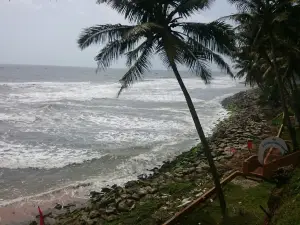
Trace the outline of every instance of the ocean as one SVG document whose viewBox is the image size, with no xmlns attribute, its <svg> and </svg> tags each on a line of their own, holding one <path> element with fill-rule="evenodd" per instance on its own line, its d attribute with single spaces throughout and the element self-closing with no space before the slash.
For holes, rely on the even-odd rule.
<svg viewBox="0 0 300 225">
<path fill-rule="evenodd" d="M 153 167 L 161 165 L 163 161 L 171 159 L 182 152 L 188 150 L 199 141 L 190 114 L 179 86 L 171 71 L 152 71 L 145 75 L 144 80 L 135 84 L 117 99 L 117 93 L 120 87 L 118 81 L 126 71 L 122 69 L 112 69 L 96 73 L 94 68 L 59 67 L 48 66 L 0 65 L 0 206 L 51 191 L 84 184 L 90 184 L 85 190 L 97 190 L 103 186 L 116 183 L 121 184 L 128 180 L 136 179 L 138 175 L 145 173 Z M 245 89 L 244 85 L 219 72 L 214 72 L 214 79 L 210 85 L 205 85 L 200 79 L 186 72 L 180 72 L 191 95 L 206 134 L 210 134 L 217 121 L 227 116 L 227 111 L 221 107 L 220 101 L 224 98 Z"/>
</svg>

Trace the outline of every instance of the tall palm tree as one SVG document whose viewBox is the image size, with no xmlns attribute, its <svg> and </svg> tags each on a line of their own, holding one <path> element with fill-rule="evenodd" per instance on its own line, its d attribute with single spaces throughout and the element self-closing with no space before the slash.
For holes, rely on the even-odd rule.
<svg viewBox="0 0 300 225">
<path fill-rule="evenodd" d="M 191 98 L 180 75 L 177 66 L 179 64 L 186 66 L 196 75 L 201 77 L 205 83 L 210 82 L 212 76 L 207 64 L 213 62 L 222 70 L 228 74 L 233 75 L 228 65 L 218 53 L 230 56 L 234 48 L 233 32 L 230 25 L 217 21 L 209 23 L 186 22 L 184 19 L 201 10 L 208 9 L 213 1 L 209 0 L 97 0 L 98 4 L 104 3 L 123 15 L 132 25 L 111 24 L 99 25 L 84 29 L 78 40 L 79 48 L 84 49 L 93 44 L 97 44 L 104 43 L 105 45 L 95 58 L 98 64 L 98 68 L 104 69 L 110 66 L 112 62 L 121 56 L 125 56 L 127 59 L 128 70 L 120 80 L 121 84 L 121 88 L 118 95 L 136 81 L 142 79 L 144 73 L 151 69 L 151 57 L 154 53 L 159 55 L 165 66 L 172 69 L 185 98 L 208 161 L 218 195 L 223 214 L 226 215 L 226 205 L 217 170 L 215 166 L 209 145 L 204 133 Z"/>
<path fill-rule="evenodd" d="M 251 32 L 252 41 L 248 44 L 252 52 L 253 52 L 259 55 L 258 59 L 263 58 L 269 64 L 270 70 L 275 76 L 274 76 L 280 95 L 283 110 L 286 116 L 285 119 L 295 150 L 298 146 L 295 131 L 288 116 L 289 112 L 285 92 L 284 76 L 280 73 L 281 69 L 279 64 L 280 54 L 277 48 L 279 46 L 284 47 L 291 50 L 293 47 L 285 42 L 287 34 L 292 35 L 293 38 L 299 38 L 299 32 L 296 30 L 299 25 L 299 21 L 292 18 L 290 14 L 295 8 L 295 4 L 289 0 L 229 0 L 229 2 L 236 5 L 238 10 L 237 14 L 229 16 L 229 18 L 234 19 L 238 24 L 238 29 L 243 32 Z"/>
</svg>

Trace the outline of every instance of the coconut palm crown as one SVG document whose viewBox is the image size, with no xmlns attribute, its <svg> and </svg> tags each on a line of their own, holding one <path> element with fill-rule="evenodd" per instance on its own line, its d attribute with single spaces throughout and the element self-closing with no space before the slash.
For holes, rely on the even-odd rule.
<svg viewBox="0 0 300 225">
<path fill-rule="evenodd" d="M 151 68 L 151 56 L 158 53 L 166 66 L 170 67 L 170 62 L 184 65 L 188 68 L 195 74 L 199 76 L 207 83 L 211 80 L 211 72 L 207 65 L 207 62 L 215 62 L 222 70 L 231 75 L 233 75 L 228 65 L 218 53 L 230 56 L 234 47 L 233 34 L 231 26 L 223 22 L 200 23 L 196 22 L 184 22 L 184 19 L 201 10 L 207 9 L 213 1 L 209 0 L 158 0 L 154 1 L 144 0 L 97 0 L 98 4 L 105 3 L 122 15 L 133 25 L 110 24 L 98 25 L 84 29 L 78 40 L 79 48 L 84 49 L 93 44 L 106 43 L 95 58 L 98 64 L 99 69 L 103 69 L 107 68 L 116 60 L 121 56 L 127 57 L 127 66 L 130 68 L 120 81 L 122 85 L 122 89 L 126 88 L 135 81 L 141 79 L 143 74 Z"/>
</svg>

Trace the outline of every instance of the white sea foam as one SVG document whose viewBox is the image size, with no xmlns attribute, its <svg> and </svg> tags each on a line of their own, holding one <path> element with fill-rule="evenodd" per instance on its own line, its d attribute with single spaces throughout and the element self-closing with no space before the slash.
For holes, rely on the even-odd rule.
<svg viewBox="0 0 300 225">
<path fill-rule="evenodd" d="M 0 141 L 0 167 L 5 168 L 10 168 L 14 169 L 19 168 L 27 168 L 31 167 L 36 168 L 46 168 L 46 169 L 63 167 L 72 163 L 81 163 L 84 161 L 105 156 L 97 151 L 95 151 L 88 149 L 73 149 L 53 146 L 49 145 L 45 146 L 41 145 L 36 146 L 20 144 L 8 143 L 9 142 Z"/>
<path fill-rule="evenodd" d="M 134 85 L 123 93 L 117 104 L 85 103 L 98 99 L 116 99 L 116 94 L 120 86 L 116 83 L 68 82 L 63 83 L 59 82 L 1 83 L 10 89 L 9 93 L 3 97 L 9 109 L 0 113 L 0 121 L 11 123 L 23 136 L 37 134 L 44 136 L 50 135 L 50 141 L 42 141 L 35 143 L 19 142 L 10 137 L 15 135 L 12 130 L 7 131 L 0 140 L 0 167 L 15 168 L 37 167 L 42 168 L 62 167 L 72 163 L 82 163 L 83 161 L 103 157 L 102 149 L 95 150 L 82 148 L 78 149 L 74 148 L 70 145 L 64 146 L 57 145 L 53 137 L 64 138 L 70 142 L 79 142 L 91 146 L 100 144 L 104 148 L 130 148 L 136 146 L 147 146 L 158 143 L 169 143 L 189 137 L 196 137 L 194 127 L 182 93 L 175 79 L 154 79 L 141 82 Z M 222 97 L 218 96 L 208 101 L 193 97 L 200 119 L 207 133 L 209 133 L 216 119 L 226 114 L 218 102 Z M 196 78 L 184 79 L 186 85 L 189 90 L 214 89 L 233 87 L 235 83 L 229 78 L 221 77 L 214 80 L 211 85 L 205 86 L 201 80 Z M 141 106 L 131 106 L 126 104 L 127 100 L 146 102 Z M 165 105 L 161 103 L 179 103 L 183 104 L 175 107 Z M 159 107 L 151 108 L 147 103 L 160 103 Z M 26 109 L 21 108 L 25 105 Z"/>
<path fill-rule="evenodd" d="M 14 105 L 13 110 L 0 113 L 0 121 L 5 121 L 14 125 L 23 135 L 35 133 L 42 135 L 51 135 L 58 138 L 63 137 L 70 142 L 80 142 L 89 146 L 101 144 L 104 148 L 131 148 L 135 146 L 147 146 L 159 143 L 169 143 L 183 139 L 196 137 L 192 119 L 185 104 L 175 108 L 162 105 L 158 108 L 128 106 L 123 100 L 164 103 L 185 102 L 182 94 L 175 79 L 158 79 L 154 80 L 147 80 L 136 84 L 122 95 L 118 105 L 100 105 L 88 104 L 84 102 L 99 98 L 115 98 L 119 85 L 115 83 L 100 84 L 85 82 L 59 83 L 55 82 L 25 83 L 6 83 L 12 90 L 6 99 L 8 105 Z M 85 161 L 103 156 L 102 149 L 92 149 L 65 147 L 56 144 L 55 138 L 48 142 L 38 141 L 34 144 L 22 142 L 8 138 L 14 134 L 9 131 L 3 135 L 0 144 L 0 167 L 13 168 L 23 168 L 30 167 L 47 168 L 62 167 L 72 163 L 81 163 Z M 207 101 L 199 99 L 194 99 L 200 120 L 207 133 L 210 132 L 216 120 L 226 114 L 218 102 L 223 96 L 219 96 L 211 100 Z M 184 79 L 189 90 L 211 88 L 225 88 L 234 86 L 234 82 L 226 78 L 214 80 L 211 86 L 205 86 L 200 79 Z M 18 108 L 18 104 L 33 105 L 25 110 Z M 129 110 L 136 113 L 125 114 L 122 110 Z M 74 110 L 66 108 L 68 106 L 77 106 Z M 71 99 L 77 102 L 64 102 Z M 34 105 L 43 103 L 42 107 Z M 164 157 L 158 154 L 159 159 Z"/>
<path fill-rule="evenodd" d="M 6 101 L 13 103 L 18 102 L 28 103 L 43 102 L 50 102 L 64 100 L 89 101 L 95 98 L 115 98 L 120 86 L 118 83 L 111 83 L 101 84 L 86 82 L 67 82 L 63 83 L 59 82 L 30 82 L 28 83 L 0 83 L 0 85 L 5 85 L 10 87 L 14 92 L 6 96 Z M 121 99 L 159 102 L 173 102 L 184 101 L 181 90 L 179 90 L 177 81 L 174 79 L 157 79 L 153 80 L 145 80 L 134 85 L 121 96 Z M 200 79 L 190 78 L 184 80 L 186 85 L 189 90 L 197 89 L 216 88 L 228 88 L 234 86 L 234 82 L 227 78 L 217 79 L 213 80 L 211 84 L 207 86 Z M 195 99 L 195 101 L 203 101 L 200 99 Z"/>
<path fill-rule="evenodd" d="M 117 82 L 119 75 L 125 71 L 109 71 L 94 76 L 93 70 L 68 68 L 19 67 L 14 70 L 12 66 L 9 70 L 0 70 L 2 81 L 36 81 L 34 82 L 22 82 L 0 83 L 0 165 L 1 181 L 6 184 L 0 189 L 0 204 L 10 202 L 26 200 L 46 191 L 51 195 L 51 191 L 81 183 L 92 182 L 91 191 L 109 184 L 122 184 L 127 181 L 155 166 L 161 165 L 163 161 L 172 159 L 176 155 L 188 149 L 199 141 L 194 125 L 181 90 L 175 78 L 161 78 L 170 76 L 168 71 L 157 74 L 155 78 L 151 78 L 135 84 L 123 92 L 119 99 L 115 98 L 121 85 Z M 204 85 L 200 78 L 188 77 L 183 73 L 185 84 L 193 100 L 205 133 L 209 135 L 217 120 L 227 116 L 227 112 L 220 106 L 220 100 L 230 94 L 231 90 L 236 91 L 236 82 L 228 77 L 216 76 L 210 85 Z M 26 176 L 25 183 L 12 179 L 20 173 Z M 18 169 L 11 170 L 6 168 Z"/>
</svg>

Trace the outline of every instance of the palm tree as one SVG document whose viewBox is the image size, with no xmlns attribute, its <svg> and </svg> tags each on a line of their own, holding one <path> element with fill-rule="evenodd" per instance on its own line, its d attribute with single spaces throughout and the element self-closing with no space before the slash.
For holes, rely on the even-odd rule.
<svg viewBox="0 0 300 225">
<path fill-rule="evenodd" d="M 236 5 L 239 12 L 226 18 L 234 19 L 239 24 L 237 29 L 243 33 L 251 32 L 251 41 L 248 45 L 252 52 L 258 55 L 257 60 L 261 60 L 262 59 L 268 63 L 270 68 L 269 72 L 273 74 L 279 91 L 283 110 L 286 116 L 285 119 L 293 144 L 295 150 L 298 145 L 294 128 L 292 127 L 291 122 L 288 116 L 289 115 L 285 89 L 284 76 L 281 75 L 280 58 L 281 54 L 276 47 L 284 47 L 290 50 L 294 48 L 285 42 L 287 34 L 292 35 L 293 40 L 299 38 L 299 32 L 297 32 L 297 25 L 299 28 L 299 21 L 292 18 L 290 13 L 294 11 L 295 5 L 292 1 L 288 0 L 229 0 L 229 2 Z M 295 11 L 299 13 L 299 9 Z M 297 18 L 294 13 L 294 18 Z M 300 48 L 296 49 L 299 51 Z"/>
<path fill-rule="evenodd" d="M 112 62 L 121 56 L 125 56 L 127 59 L 128 70 L 120 80 L 121 84 L 121 88 L 118 95 L 136 81 L 142 79 L 144 73 L 151 69 L 151 57 L 154 53 L 159 55 L 165 66 L 172 69 L 185 98 L 208 161 L 218 195 L 223 215 L 226 215 L 226 205 L 217 170 L 215 166 L 209 145 L 204 133 L 191 98 L 180 75 L 177 66 L 179 64 L 186 66 L 196 75 L 201 77 L 205 83 L 209 83 L 212 77 L 209 69 L 207 63 L 214 62 L 222 70 L 228 74 L 233 75 L 228 65 L 218 53 L 230 56 L 234 48 L 233 32 L 230 25 L 217 21 L 208 23 L 186 22 L 184 20 L 198 11 L 208 9 L 213 1 L 209 0 L 97 0 L 98 4 L 105 3 L 122 15 L 133 25 L 110 24 L 102 25 L 97 25 L 83 30 L 78 40 L 79 48 L 84 49 L 93 44 L 106 43 L 95 58 L 98 64 L 98 68 L 104 69 L 110 66 Z"/>
</svg>

